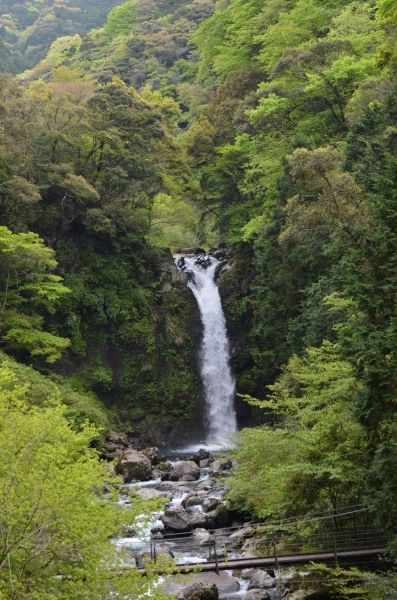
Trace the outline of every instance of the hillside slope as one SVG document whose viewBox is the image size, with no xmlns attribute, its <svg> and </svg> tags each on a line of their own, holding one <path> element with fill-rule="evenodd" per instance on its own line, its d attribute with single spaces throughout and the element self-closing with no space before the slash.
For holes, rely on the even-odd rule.
<svg viewBox="0 0 397 600">
<path fill-rule="evenodd" d="M 81 34 L 101 25 L 104 21 L 109 10 L 121 1 L 119 0 L 44 0 L 40 2 L 25 0 L 0 0 L 0 72 L 18 73 L 35 65 L 40 59 L 44 57 L 53 41 L 62 36 Z"/>
</svg>

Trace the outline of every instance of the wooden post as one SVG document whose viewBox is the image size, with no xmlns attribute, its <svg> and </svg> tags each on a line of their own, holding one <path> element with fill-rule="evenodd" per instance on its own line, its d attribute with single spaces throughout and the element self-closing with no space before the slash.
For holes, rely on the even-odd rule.
<svg viewBox="0 0 397 600">
<path fill-rule="evenodd" d="M 275 564 L 276 570 L 279 570 L 279 566 L 277 550 L 277 546 L 274 534 L 272 534 L 272 542 L 274 554 Z"/>
<path fill-rule="evenodd" d="M 335 530 L 333 530 L 333 544 L 334 556 L 335 566 L 338 566 L 338 557 L 336 539 Z"/>
<path fill-rule="evenodd" d="M 216 539 L 214 536 L 214 549 L 215 567 L 215 571 L 219 576 L 219 568 L 218 559 L 216 543 Z"/>
</svg>

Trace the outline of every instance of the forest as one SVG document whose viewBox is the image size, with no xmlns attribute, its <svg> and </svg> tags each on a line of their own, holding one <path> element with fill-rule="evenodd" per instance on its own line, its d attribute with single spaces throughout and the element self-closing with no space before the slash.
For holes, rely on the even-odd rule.
<svg viewBox="0 0 397 600">
<path fill-rule="evenodd" d="M 53 600 L 145 597 L 151 579 L 113 567 L 119 560 L 109 539 L 123 524 L 115 505 L 119 480 L 98 453 L 112 431 L 123 432 L 139 447 L 188 442 L 203 408 L 196 354 L 201 331 L 188 290 L 173 269 L 172 253 L 181 248 L 225 249 L 231 264 L 218 279 L 229 332 L 242 424 L 234 454 L 236 466 L 228 482 L 228 502 L 253 520 L 286 519 L 323 511 L 337 512 L 347 506 L 369 506 L 369 523 L 388 533 L 390 560 L 395 561 L 397 550 L 397 0 L 36 0 L 0 1 L 0 600 Z M 346 587 L 329 598 L 397 599 L 396 580 L 369 592 Z M 133 504 L 136 516 L 155 509 L 156 501 Z M 156 587 L 151 597 L 164 598 Z"/>
</svg>

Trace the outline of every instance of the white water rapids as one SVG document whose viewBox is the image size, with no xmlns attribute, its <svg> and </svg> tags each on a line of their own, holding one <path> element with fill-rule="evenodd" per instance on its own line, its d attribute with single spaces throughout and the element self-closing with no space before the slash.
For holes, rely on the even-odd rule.
<svg viewBox="0 0 397 600">
<path fill-rule="evenodd" d="M 206 407 L 207 439 L 209 443 L 225 444 L 237 429 L 236 413 L 234 408 L 235 390 L 235 383 L 230 366 L 230 351 L 225 319 L 218 287 L 216 281 L 216 273 L 220 263 L 215 257 L 193 256 L 185 257 L 177 262 L 179 268 L 188 274 L 189 279 L 188 286 L 192 291 L 196 299 L 200 312 L 203 328 L 203 335 L 201 347 L 201 374 L 204 388 Z"/>
</svg>

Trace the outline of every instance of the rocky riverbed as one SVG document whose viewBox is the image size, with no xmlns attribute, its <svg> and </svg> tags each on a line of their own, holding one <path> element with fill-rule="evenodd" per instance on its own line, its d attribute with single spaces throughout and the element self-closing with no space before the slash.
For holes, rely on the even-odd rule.
<svg viewBox="0 0 397 600">
<path fill-rule="evenodd" d="M 247 558 L 256 555 L 258 540 L 254 533 L 253 524 L 245 521 L 243 516 L 232 509 L 225 497 L 225 482 L 233 467 L 232 460 L 220 453 L 213 453 L 203 448 L 192 453 L 182 452 L 162 456 L 155 447 L 140 451 L 130 447 L 125 437 L 114 437 L 103 450 L 104 459 L 115 460 L 115 471 L 123 476 L 124 484 L 120 490 L 120 505 L 126 509 L 126 516 L 131 503 L 131 492 L 140 498 L 147 500 L 166 499 L 163 509 L 153 513 L 148 523 L 146 518 L 129 524 L 126 517 L 126 532 L 124 537 L 115 540 L 115 544 L 124 550 L 129 565 L 141 568 L 153 557 L 154 547 L 157 560 L 172 560 L 176 566 L 211 561 L 215 550 L 219 558 Z M 219 573 L 200 573 L 178 577 L 168 576 L 161 583 L 167 593 L 183 600 L 278 600 L 284 597 L 296 599 L 303 597 L 294 593 L 293 575 L 262 569 L 248 569 L 241 571 L 223 571 Z"/>
</svg>

